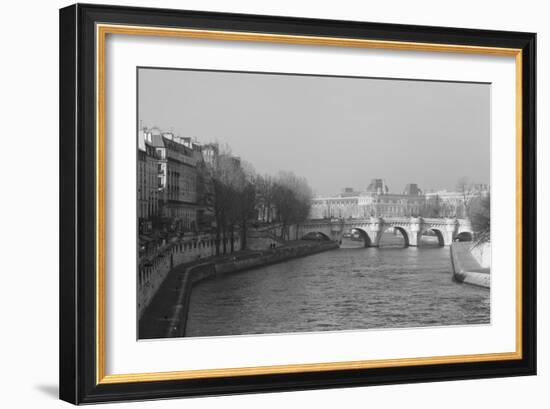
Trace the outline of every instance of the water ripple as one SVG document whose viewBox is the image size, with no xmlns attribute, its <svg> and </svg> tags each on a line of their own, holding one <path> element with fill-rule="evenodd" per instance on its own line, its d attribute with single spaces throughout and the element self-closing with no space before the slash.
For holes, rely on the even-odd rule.
<svg viewBox="0 0 550 409">
<path fill-rule="evenodd" d="M 490 294 L 488 290 L 459 284 L 452 282 L 448 248 L 425 249 L 421 248 L 393 249 L 350 249 L 346 248 L 310 256 L 241 273 L 204 281 L 194 288 L 191 298 L 186 335 L 191 336 L 202 336 L 361 329 L 477 324 L 490 323 Z"/>
</svg>

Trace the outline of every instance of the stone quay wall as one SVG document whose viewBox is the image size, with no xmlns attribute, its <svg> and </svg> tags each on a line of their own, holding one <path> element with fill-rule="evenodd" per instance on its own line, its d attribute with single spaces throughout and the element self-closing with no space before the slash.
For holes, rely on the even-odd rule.
<svg viewBox="0 0 550 409">
<path fill-rule="evenodd" d="M 453 270 L 453 279 L 458 282 L 479 286 L 479 287 L 490 288 L 490 258 L 491 256 L 490 243 L 475 244 L 471 242 L 454 242 L 451 246 L 451 262 Z"/>
<path fill-rule="evenodd" d="M 183 278 L 179 296 L 178 297 L 177 306 L 170 320 L 167 332 L 166 337 L 180 337 L 185 336 L 185 332 L 189 308 L 189 304 L 193 287 L 198 283 L 206 279 L 213 278 L 246 270 L 261 267 L 268 265 L 339 248 L 338 243 L 330 241 L 314 242 L 303 241 L 302 243 L 298 244 L 260 251 L 240 257 L 235 257 L 218 262 L 213 262 L 205 263 L 189 267 L 186 272 Z"/>
<path fill-rule="evenodd" d="M 491 268 L 491 247 L 490 243 L 483 243 L 473 247 L 471 250 L 471 253 L 481 266 L 485 268 Z"/>
<path fill-rule="evenodd" d="M 148 264 L 140 265 L 137 279 L 138 291 L 138 315 L 140 318 L 143 312 L 157 292 L 170 270 L 179 265 L 192 262 L 215 255 L 216 248 L 214 235 L 198 235 L 183 238 L 175 242 L 167 244 Z M 234 239 L 234 251 L 238 251 L 241 245 L 240 238 L 237 234 Z M 229 253 L 231 248 L 230 239 L 226 239 L 226 248 Z M 223 248 L 223 243 L 220 243 L 220 247 Z"/>
</svg>

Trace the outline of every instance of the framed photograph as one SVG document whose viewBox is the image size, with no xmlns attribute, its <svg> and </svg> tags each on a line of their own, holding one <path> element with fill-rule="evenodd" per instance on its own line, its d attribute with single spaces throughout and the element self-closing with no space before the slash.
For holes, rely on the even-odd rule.
<svg viewBox="0 0 550 409">
<path fill-rule="evenodd" d="M 536 374 L 536 324 L 535 33 L 526 33 L 92 5 L 74 5 L 60 10 L 60 398 L 76 404 L 97 402 L 357 386 Z"/>
</svg>

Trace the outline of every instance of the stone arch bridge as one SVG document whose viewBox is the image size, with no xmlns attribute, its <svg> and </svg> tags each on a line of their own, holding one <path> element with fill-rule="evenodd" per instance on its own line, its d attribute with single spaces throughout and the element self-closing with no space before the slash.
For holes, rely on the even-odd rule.
<svg viewBox="0 0 550 409">
<path fill-rule="evenodd" d="M 343 236 L 347 233 L 358 232 L 365 242 L 365 247 L 378 247 L 383 233 L 390 228 L 397 230 L 404 236 L 405 246 L 419 246 L 423 234 L 430 231 L 437 236 L 440 246 L 448 246 L 459 236 L 466 236 L 471 240 L 473 233 L 470 222 L 464 219 L 448 218 L 395 217 L 372 217 L 363 219 L 323 219 L 309 220 L 297 226 L 293 226 L 295 237 L 302 237 L 309 233 L 319 233 L 335 241 L 341 242 Z"/>
</svg>

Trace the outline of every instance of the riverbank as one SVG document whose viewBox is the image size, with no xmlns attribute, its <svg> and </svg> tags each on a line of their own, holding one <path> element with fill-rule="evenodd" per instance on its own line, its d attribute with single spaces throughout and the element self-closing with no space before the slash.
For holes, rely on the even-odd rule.
<svg viewBox="0 0 550 409">
<path fill-rule="evenodd" d="M 323 252 L 310 257 L 299 258 L 263 267 L 241 274 L 228 274 L 213 280 L 206 280 L 193 288 L 185 330 L 185 337 L 200 337 L 380 329 L 485 324 L 490 323 L 490 291 L 484 288 L 450 282 L 451 271 L 449 247 L 398 247 L 403 239 L 388 232 L 383 240 L 384 246 L 380 248 L 365 248 L 356 244 L 352 249 L 341 246 L 339 250 Z M 438 307 L 434 309 L 434 299 L 440 300 Z"/>
<path fill-rule="evenodd" d="M 484 243 L 476 245 L 471 242 L 456 242 L 451 245 L 451 262 L 453 269 L 453 279 L 458 282 L 486 288 L 490 288 L 490 243 Z"/>
<path fill-rule="evenodd" d="M 189 305 L 192 290 L 195 285 L 203 280 L 223 275 L 236 273 L 246 270 L 265 266 L 338 248 L 338 243 L 331 241 L 319 241 L 295 240 L 277 248 L 258 251 L 248 251 L 236 252 L 227 256 L 215 257 L 209 260 L 197 261 L 180 265 L 171 270 L 139 320 L 139 339 L 148 339 L 184 336 Z"/>
</svg>

